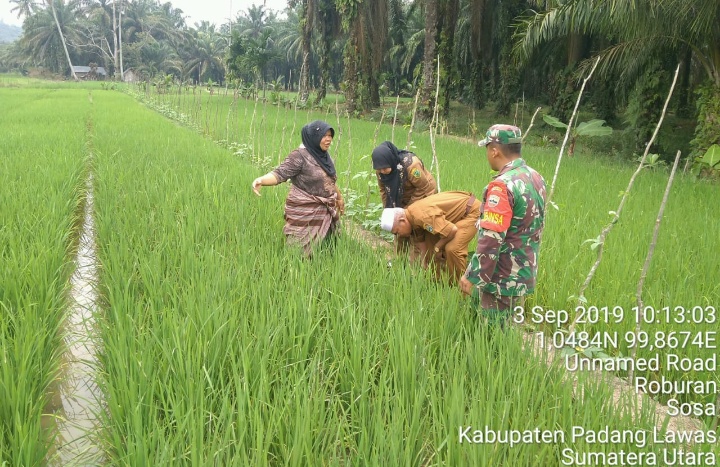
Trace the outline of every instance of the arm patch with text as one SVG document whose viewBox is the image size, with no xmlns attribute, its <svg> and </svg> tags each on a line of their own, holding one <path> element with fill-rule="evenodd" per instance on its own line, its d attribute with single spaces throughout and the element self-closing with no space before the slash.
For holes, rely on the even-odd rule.
<svg viewBox="0 0 720 467">
<path fill-rule="evenodd" d="M 503 232 L 507 230 L 511 223 L 513 212 L 509 202 L 507 188 L 502 182 L 496 181 L 492 181 L 488 186 L 482 219 L 480 223 L 481 228 L 498 232 Z"/>
</svg>

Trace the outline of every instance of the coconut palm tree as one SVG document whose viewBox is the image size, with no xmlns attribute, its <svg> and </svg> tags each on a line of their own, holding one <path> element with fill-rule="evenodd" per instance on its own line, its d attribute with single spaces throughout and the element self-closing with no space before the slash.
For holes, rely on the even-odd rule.
<svg viewBox="0 0 720 467">
<path fill-rule="evenodd" d="M 524 60 L 544 45 L 574 33 L 598 35 L 613 39 L 613 44 L 598 53 L 601 58 L 600 72 L 618 71 L 624 82 L 635 77 L 646 63 L 654 57 L 657 51 L 665 49 L 675 49 L 686 44 L 693 52 L 694 58 L 714 84 L 720 88 L 720 3 L 715 0 L 698 0 L 691 2 L 679 0 L 571 0 L 566 2 L 560 2 L 545 11 L 536 13 L 521 20 L 516 31 L 515 53 Z"/>
<path fill-rule="evenodd" d="M 61 6 L 65 6 L 63 0 L 45 0 L 46 4 L 50 7 L 62 45 L 69 68 L 71 76 L 77 81 L 77 77 L 74 70 L 63 31 L 63 28 L 60 23 L 55 5 L 56 1 Z M 75 2 L 71 2 L 67 5 L 73 10 L 75 9 Z M 67 21 L 63 21 L 63 25 L 67 27 L 70 23 Z M 75 14 L 71 11 L 69 16 L 71 17 Z"/>
<path fill-rule="evenodd" d="M 30 17 L 33 13 L 37 11 L 38 7 L 38 0 L 10 0 L 10 2 L 16 5 L 9 11 L 13 12 L 17 12 L 17 18 L 26 17 L 24 18 Z"/>
<path fill-rule="evenodd" d="M 191 29 L 187 39 L 181 48 L 180 55 L 183 58 L 184 64 L 183 70 L 186 75 L 192 75 L 198 84 L 211 78 L 214 82 L 221 82 L 224 80 L 225 70 L 223 57 L 226 45 L 224 38 L 215 31 L 214 25 L 204 22 L 198 30 Z"/>
<path fill-rule="evenodd" d="M 299 84 L 300 96 L 300 101 L 303 105 L 307 102 L 309 95 L 310 79 L 309 81 L 310 69 L 311 41 L 317 6 L 315 0 L 291 0 L 290 5 L 291 9 L 299 5 L 299 24 L 300 32 L 299 36 L 301 49 L 301 63 Z"/>
<path fill-rule="evenodd" d="M 24 26 L 24 33 L 20 43 L 23 47 L 36 62 L 48 66 L 52 72 L 60 73 L 63 69 L 63 60 L 68 65 L 73 78 L 77 79 L 72 67 L 71 57 L 65 41 L 66 34 L 73 40 L 76 35 L 75 27 L 77 22 L 79 11 L 75 2 L 66 3 L 61 0 L 50 1 L 50 8 L 39 10 L 34 14 L 26 19 Z"/>
<path fill-rule="evenodd" d="M 254 4 L 247 9 L 248 10 L 237 17 L 236 23 L 233 27 L 240 31 L 241 35 L 256 39 L 260 37 L 271 27 L 270 25 L 274 20 L 276 15 L 271 11 L 266 10 L 264 6 L 257 6 Z"/>
</svg>

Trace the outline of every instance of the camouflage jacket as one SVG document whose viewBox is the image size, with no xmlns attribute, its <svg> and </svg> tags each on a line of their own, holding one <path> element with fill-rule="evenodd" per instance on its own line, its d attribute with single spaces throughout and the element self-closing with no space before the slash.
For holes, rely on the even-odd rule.
<svg viewBox="0 0 720 467">
<path fill-rule="evenodd" d="M 466 276 L 470 282 L 476 285 L 478 291 L 483 291 L 498 295 L 513 296 L 520 296 L 534 292 L 536 282 L 538 253 L 544 224 L 546 189 L 545 181 L 540 174 L 528 166 L 520 157 L 507 164 L 486 188 L 483 194 L 482 216 L 479 221 L 478 242 L 476 252 L 471 259 L 466 272 Z"/>
</svg>

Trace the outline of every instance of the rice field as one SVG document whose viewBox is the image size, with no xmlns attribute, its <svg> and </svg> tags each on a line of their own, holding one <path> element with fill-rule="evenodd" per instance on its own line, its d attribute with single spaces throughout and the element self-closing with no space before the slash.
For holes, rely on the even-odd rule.
<svg viewBox="0 0 720 467">
<path fill-rule="evenodd" d="M 59 405 L 56 378 L 62 364 L 62 332 L 69 279 L 73 269 L 70 260 L 75 244 L 83 195 L 84 178 L 87 171 L 85 146 L 87 121 L 90 109 L 86 91 L 69 92 L 29 89 L 16 93 L 3 88 L 0 92 L 0 127 L 3 133 L 0 148 L 0 308 L 0 464 L 17 465 L 39 465 L 47 455 L 52 443 L 52 417 L 48 415 Z M 63 113 L 49 111 L 55 106 L 63 108 Z"/>
<path fill-rule="evenodd" d="M 3 267 L 1 273 L 0 465 L 40 465 L 53 461 L 52 429 L 42 429 L 55 382 L 62 378 L 64 305 L 88 172 L 92 172 L 99 278 L 98 331 L 102 345 L 96 366 L 105 404 L 95 436 L 111 465 L 579 465 L 573 455 L 613 456 L 622 453 L 661 460 L 679 446 L 640 441 L 641 432 L 651 439 L 656 423 L 651 408 L 613 403 L 611 388 L 580 373 L 575 390 L 560 365 L 548 366 L 525 346 L 519 331 L 495 336 L 480 326 L 457 291 L 434 283 L 422 273 L 397 260 L 388 269 L 385 255 L 348 235 L 310 262 L 283 245 L 282 212 L 287 186 L 264 189 L 260 199 L 251 194 L 250 183 L 299 144 L 299 128 L 307 121 L 323 117 L 337 128 L 332 150 L 341 178 L 338 184 L 352 194 L 359 222 L 371 218 L 378 202 L 368 156 L 374 145 L 393 136 L 397 145 L 404 145 L 408 129 L 336 117 L 334 109 L 302 110 L 208 93 L 155 95 L 98 89 L 48 89 L 24 85 L 0 88 L 0 120 L 2 124 L 0 233 Z M 549 213 L 542 249 L 539 288 L 529 304 L 549 309 L 575 309 L 572 300 L 595 258 L 585 239 L 596 237 L 617 205 L 632 170 L 583 153 L 564 162 L 555 199 L 560 209 Z M 708 200 L 717 199 L 717 187 L 680 177 L 673 189 L 643 297 L 651 306 L 718 306 L 720 265 L 711 253 L 718 250 L 719 215 Z M 586 296 L 591 304 L 631 308 L 667 176 L 662 169 L 641 174 L 624 215 L 608 239 L 602 264 Z M 437 141 L 443 190 L 461 189 L 480 192 L 491 175 L 476 144 L 443 137 Z M 480 441 L 475 430 L 501 433 L 547 433 L 551 440 L 525 439 L 517 443 Z M 550 180 L 556 152 L 527 147 L 524 157 Z M 576 432 L 609 429 L 629 434 L 623 439 L 605 444 Z M 431 152 L 427 134 L 413 134 L 414 149 L 429 165 Z M 663 370 L 665 378 L 718 379 L 717 372 L 690 371 L 678 374 Z M 689 457 L 717 451 L 717 444 L 700 442 L 683 447 Z M 687 346 L 682 355 L 707 358 L 716 351 Z M 635 324 L 628 319 L 619 324 L 585 327 L 630 330 Z M 706 431 L 715 431 L 716 417 L 704 416 Z M 714 331 L 711 323 L 681 328 Z M 646 329 L 670 331 L 672 325 L 654 324 Z"/>
</svg>

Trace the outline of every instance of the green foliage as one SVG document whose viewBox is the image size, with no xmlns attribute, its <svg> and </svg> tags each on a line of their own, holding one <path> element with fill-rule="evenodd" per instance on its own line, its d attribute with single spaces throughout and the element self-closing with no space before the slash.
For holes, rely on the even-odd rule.
<svg viewBox="0 0 720 467">
<path fill-rule="evenodd" d="M 707 151 L 703 157 L 695 161 L 694 168 L 694 172 L 696 175 L 700 175 L 712 178 L 720 178 L 720 145 L 714 143 Z"/>
<path fill-rule="evenodd" d="M 283 83 L 284 77 L 281 76 L 275 80 L 268 83 L 268 88 L 270 91 L 270 98 L 271 102 L 276 103 L 281 102 L 281 93 L 283 89 Z"/>
<path fill-rule="evenodd" d="M 691 143 L 692 148 L 691 157 L 696 158 L 702 156 L 713 144 L 720 144 L 720 86 L 715 86 L 711 83 L 708 83 L 697 90 L 698 98 L 697 102 L 698 114 L 697 125 L 695 129 L 695 136 Z"/>
<path fill-rule="evenodd" d="M 643 74 L 635 85 L 625 112 L 625 118 L 633 130 L 635 151 L 642 153 L 653 134 L 662 111 L 663 104 L 668 92 L 670 80 L 666 71 L 660 67 L 660 63 L 654 62 Z M 653 151 L 661 152 L 656 141 Z"/>
<path fill-rule="evenodd" d="M 568 153 L 571 156 L 574 152 L 576 141 L 578 137 L 587 137 L 608 136 L 613 133 L 613 129 L 604 125 L 606 121 L 598 119 L 594 119 L 586 122 L 582 122 L 572 129 L 570 136 L 570 147 Z M 547 114 L 542 117 L 547 124 L 556 128 L 567 129 L 568 126 L 557 118 Z"/>
<path fill-rule="evenodd" d="M 598 119 L 594 119 L 587 122 L 581 122 L 575 130 L 578 136 L 607 136 L 612 134 L 613 130 L 612 128 L 605 126 L 605 121 Z"/>
<path fill-rule="evenodd" d="M 556 72 L 552 82 L 550 93 L 551 113 L 557 115 L 560 120 L 569 120 L 576 98 L 576 82 L 574 78 L 574 69 L 571 65 L 557 72 Z"/>
<path fill-rule="evenodd" d="M 153 80 L 152 84 L 156 89 L 159 94 L 164 94 L 168 92 L 173 85 L 174 79 L 173 75 L 167 74 L 168 75 L 161 74 Z"/>
<path fill-rule="evenodd" d="M 377 181 L 374 171 L 360 171 L 352 176 L 351 180 L 355 181 L 354 186 L 366 187 L 365 193 L 358 189 L 348 188 L 344 196 L 346 207 L 346 215 L 355 222 L 363 226 L 364 229 L 380 232 L 380 218 L 383 207 L 382 203 L 376 201 L 379 197 Z M 369 159 L 367 155 L 359 160 Z"/>
<path fill-rule="evenodd" d="M 713 144 L 706 153 L 700 160 L 702 163 L 707 164 L 707 166 L 711 168 L 715 168 L 720 162 L 720 146 L 717 144 Z"/>
</svg>

